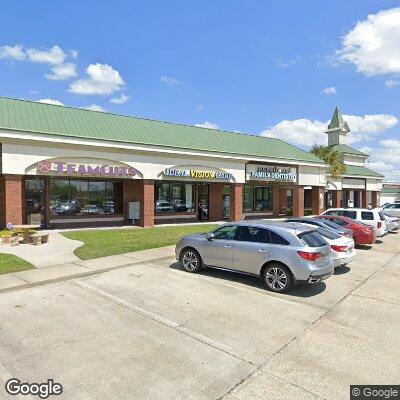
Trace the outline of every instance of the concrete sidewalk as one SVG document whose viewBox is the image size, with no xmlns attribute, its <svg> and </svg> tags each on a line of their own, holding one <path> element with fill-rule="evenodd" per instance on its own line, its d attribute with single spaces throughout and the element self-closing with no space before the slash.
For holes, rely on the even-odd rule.
<svg viewBox="0 0 400 400">
<path fill-rule="evenodd" d="M 79 261 L 79 258 L 74 254 L 74 250 L 83 245 L 83 243 L 79 241 L 69 239 L 57 232 L 53 231 L 41 231 L 41 233 L 49 233 L 49 239 L 48 243 L 39 246 L 35 246 L 30 244 L 22 244 L 18 246 L 2 245 L 0 248 L 0 253 L 12 254 L 26 260 L 37 268 L 47 267 L 72 263 Z"/>
<path fill-rule="evenodd" d="M 166 246 L 168 247 L 157 248 L 122 254 L 87 260 L 81 260 L 74 256 L 77 259 L 71 260 L 65 260 L 63 264 L 47 266 L 23 271 L 0 275 L 0 293 L 17 289 L 21 289 L 74 278 L 86 276 L 143 263 L 174 257 L 174 246 Z M 37 246 L 43 249 L 44 246 Z M 35 246 L 29 246 L 30 249 Z"/>
</svg>

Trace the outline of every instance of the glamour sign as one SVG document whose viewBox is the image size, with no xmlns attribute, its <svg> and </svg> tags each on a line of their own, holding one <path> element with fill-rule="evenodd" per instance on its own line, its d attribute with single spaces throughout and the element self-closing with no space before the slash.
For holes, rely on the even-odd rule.
<svg viewBox="0 0 400 400">
<path fill-rule="evenodd" d="M 253 165 L 251 164 L 247 166 L 248 174 L 249 174 L 248 178 L 254 180 L 282 181 L 291 182 L 296 182 L 297 178 L 297 172 L 295 168 L 287 167 L 276 166 L 264 165 Z"/>
<path fill-rule="evenodd" d="M 134 177 L 138 175 L 138 171 L 132 167 L 124 165 L 118 165 L 120 166 L 104 164 L 99 165 L 80 163 L 72 163 L 61 161 L 39 161 L 37 167 L 37 174 L 44 174 L 61 175 L 76 176 L 111 177 Z"/>
</svg>

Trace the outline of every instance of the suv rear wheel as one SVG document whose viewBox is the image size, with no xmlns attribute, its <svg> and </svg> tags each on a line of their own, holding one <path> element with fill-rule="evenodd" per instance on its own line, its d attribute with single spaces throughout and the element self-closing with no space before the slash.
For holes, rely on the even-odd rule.
<svg viewBox="0 0 400 400">
<path fill-rule="evenodd" d="M 290 270 L 286 267 L 278 263 L 272 263 L 265 268 L 263 272 L 263 279 L 266 286 L 268 290 L 279 293 L 283 293 L 289 290 L 293 285 L 293 279 Z"/>
<path fill-rule="evenodd" d="M 185 249 L 181 252 L 180 259 L 180 260 L 185 270 L 188 272 L 194 273 L 199 271 L 202 267 L 202 261 L 200 256 L 197 251 L 191 248 L 187 248 L 189 249 Z"/>
</svg>

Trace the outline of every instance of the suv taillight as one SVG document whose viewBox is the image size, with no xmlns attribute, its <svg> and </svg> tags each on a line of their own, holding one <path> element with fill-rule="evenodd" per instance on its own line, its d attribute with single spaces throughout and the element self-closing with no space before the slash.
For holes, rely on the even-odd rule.
<svg viewBox="0 0 400 400">
<path fill-rule="evenodd" d="M 337 252 L 346 252 L 348 250 L 348 246 L 332 245 L 331 246 L 332 250 L 336 251 Z"/>
<path fill-rule="evenodd" d="M 379 229 L 382 228 L 382 222 L 378 222 L 377 224 L 377 228 Z"/>
<path fill-rule="evenodd" d="M 322 256 L 322 253 L 315 253 L 303 251 L 298 251 L 299 256 L 304 259 L 308 261 L 315 261 Z"/>
</svg>

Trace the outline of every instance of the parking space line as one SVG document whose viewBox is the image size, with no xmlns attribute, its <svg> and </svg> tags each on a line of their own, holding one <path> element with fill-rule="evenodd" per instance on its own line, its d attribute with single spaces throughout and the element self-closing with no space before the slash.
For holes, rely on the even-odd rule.
<svg viewBox="0 0 400 400">
<path fill-rule="evenodd" d="M 193 331 L 183 326 L 184 324 L 163 317 L 150 311 L 126 301 L 103 290 L 97 288 L 85 282 L 76 279 L 69 282 L 78 286 L 82 289 L 86 290 L 102 298 L 136 313 L 144 317 L 168 327 L 207 345 L 254 366 L 258 366 L 258 364 L 243 358 L 234 350 L 228 347 L 223 344 L 208 337 Z"/>
</svg>

